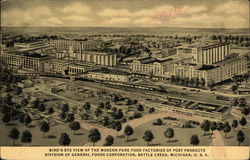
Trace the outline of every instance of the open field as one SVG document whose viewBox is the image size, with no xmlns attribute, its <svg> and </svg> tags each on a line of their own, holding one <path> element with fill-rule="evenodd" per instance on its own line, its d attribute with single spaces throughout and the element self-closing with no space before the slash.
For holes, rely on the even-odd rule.
<svg viewBox="0 0 250 160">
<path fill-rule="evenodd" d="M 129 142 L 124 141 L 126 140 L 126 139 L 124 135 L 120 136 L 120 138 L 117 138 L 114 143 L 115 146 L 144 146 L 148 144 L 143 140 L 143 138 L 145 130 L 150 129 L 154 135 L 154 138 L 150 145 L 159 146 L 185 146 L 190 145 L 190 139 L 192 135 L 193 134 L 197 134 L 199 137 L 200 141 L 200 145 L 204 146 L 208 146 L 211 145 L 211 140 L 209 136 L 203 136 L 203 131 L 198 127 L 200 126 L 196 126 L 196 128 L 181 128 L 177 126 L 171 126 L 167 124 L 168 122 L 169 124 L 170 120 L 163 120 L 163 125 L 159 126 L 151 124 L 155 121 L 152 121 L 148 122 L 134 129 L 134 133 L 133 135 L 129 137 Z M 164 137 L 164 133 L 168 127 L 170 127 L 174 129 L 174 133 L 175 133 L 174 137 L 168 142 L 167 143 L 168 139 Z"/>
<path fill-rule="evenodd" d="M 70 137 L 71 141 L 70 145 L 77 146 L 81 146 L 88 142 L 88 131 L 84 129 L 83 130 L 84 125 L 80 130 L 76 131 L 76 135 L 74 135 L 72 130 L 69 128 L 68 124 L 63 124 L 59 123 L 55 125 L 50 127 L 50 131 L 47 133 L 45 138 L 43 138 L 43 134 L 40 130 L 40 125 L 39 125 L 41 121 L 34 121 L 26 128 L 24 124 L 21 124 L 15 120 L 8 125 L 6 125 L 1 122 L 0 123 L 1 132 L 0 133 L 1 140 L 0 141 L 0 145 L 9 146 L 13 145 L 12 144 L 12 140 L 8 137 L 9 131 L 10 131 L 12 127 L 16 127 L 19 131 L 21 136 L 22 132 L 26 129 L 30 131 L 33 136 L 32 138 L 32 142 L 28 144 L 27 145 L 28 146 L 58 146 L 59 144 L 58 142 L 60 138 L 61 133 L 66 132 L 69 136 Z M 19 138 L 16 142 L 17 147 L 18 146 L 22 145 L 26 146 L 21 142 Z"/>
</svg>

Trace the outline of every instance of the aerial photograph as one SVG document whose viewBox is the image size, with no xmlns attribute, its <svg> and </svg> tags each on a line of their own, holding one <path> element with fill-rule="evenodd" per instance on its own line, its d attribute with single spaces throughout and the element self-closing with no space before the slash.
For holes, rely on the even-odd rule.
<svg viewBox="0 0 250 160">
<path fill-rule="evenodd" d="M 28 147 L 32 146 L 250 146 L 250 59 L 249 0 L 244 0 L 1 0 L 0 83 L 0 146 Z"/>
</svg>

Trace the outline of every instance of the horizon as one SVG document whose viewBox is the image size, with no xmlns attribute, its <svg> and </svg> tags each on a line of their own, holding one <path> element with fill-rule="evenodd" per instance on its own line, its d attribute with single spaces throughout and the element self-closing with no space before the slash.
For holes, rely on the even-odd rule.
<svg viewBox="0 0 250 160">
<path fill-rule="evenodd" d="M 65 26 L 2 26 L 0 27 L 11 28 L 167 28 L 180 29 L 178 28 L 183 29 L 226 29 L 224 30 L 231 29 L 250 29 L 250 28 L 246 27 L 242 28 L 198 28 L 182 27 L 168 27 L 154 26 L 156 27 L 148 26 L 143 27 L 141 26 L 130 26 L 118 27 L 98 26 L 89 26 L 77 27 L 71 26 L 73 27 Z"/>
<path fill-rule="evenodd" d="M 93 0 L 38 0 L 34 1 L 30 0 L 10 0 L 2 2 L 1 11 L 2 26 L 9 27 L 124 27 L 157 27 L 180 28 L 249 28 L 249 2 L 245 0 L 212 0 L 208 1 L 202 0 L 194 0 L 190 1 L 180 0 L 176 1 L 170 0 L 156 0 L 152 1 L 146 0 L 133 0 L 129 1 L 123 0 L 103 0 L 101 1 Z"/>
</svg>

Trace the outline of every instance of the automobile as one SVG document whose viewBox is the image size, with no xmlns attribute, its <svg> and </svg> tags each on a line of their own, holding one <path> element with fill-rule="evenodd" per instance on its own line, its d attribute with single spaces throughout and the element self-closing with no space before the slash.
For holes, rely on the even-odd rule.
<svg viewBox="0 0 250 160">
<path fill-rule="evenodd" d="M 182 88 L 182 90 L 186 90 L 186 88 Z"/>
<path fill-rule="evenodd" d="M 35 90 L 39 90 L 39 88 L 35 88 Z"/>
<path fill-rule="evenodd" d="M 195 89 L 191 89 L 190 91 L 197 91 Z"/>
<path fill-rule="evenodd" d="M 200 90 L 198 90 L 195 92 L 200 92 Z"/>
</svg>

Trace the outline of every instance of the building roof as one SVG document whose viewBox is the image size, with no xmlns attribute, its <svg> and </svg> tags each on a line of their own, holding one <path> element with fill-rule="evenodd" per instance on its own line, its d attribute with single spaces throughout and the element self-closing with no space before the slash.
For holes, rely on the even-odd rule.
<svg viewBox="0 0 250 160">
<path fill-rule="evenodd" d="M 209 65 L 203 65 L 199 68 L 196 69 L 199 70 L 210 70 L 218 67 L 219 66 Z"/>
<path fill-rule="evenodd" d="M 219 62 L 215 63 L 217 65 L 222 65 L 229 64 L 236 61 L 244 58 L 245 57 L 231 57 L 233 58 L 229 58 Z"/>
<path fill-rule="evenodd" d="M 131 74 L 129 73 L 124 71 L 112 69 L 113 70 L 109 69 L 97 69 L 99 70 L 94 70 L 90 72 L 95 72 L 107 74 L 122 75 L 126 76 Z"/>
<path fill-rule="evenodd" d="M 139 59 L 138 62 L 139 60 L 141 64 L 147 64 L 152 63 L 157 61 L 155 58 L 151 57 L 146 57 L 148 58 Z"/>
<path fill-rule="evenodd" d="M 204 50 L 213 48 L 223 46 L 228 44 L 230 43 L 224 42 L 215 44 L 204 46 L 201 48 L 204 49 Z"/>
</svg>

